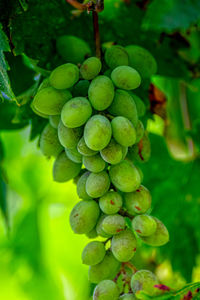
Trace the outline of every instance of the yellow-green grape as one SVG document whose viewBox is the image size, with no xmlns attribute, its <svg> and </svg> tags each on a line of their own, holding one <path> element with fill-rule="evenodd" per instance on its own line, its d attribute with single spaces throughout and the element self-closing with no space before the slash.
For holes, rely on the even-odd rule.
<svg viewBox="0 0 200 300">
<path fill-rule="evenodd" d="M 93 79 L 89 87 L 88 94 L 89 99 L 91 103 L 94 108 L 95 109 L 100 111 L 104 110 L 109 107 L 113 100 L 114 96 L 114 87 L 112 82 L 110 78 L 106 76 L 102 75 L 100 75 Z"/>
<path fill-rule="evenodd" d="M 86 122 L 90 117 L 92 113 L 92 108 L 89 102 L 86 98 L 82 97 L 75 97 L 77 98 L 73 98 L 66 103 L 63 107 L 61 113 L 61 119 L 64 125 L 70 128 L 80 127 L 82 125 L 86 123 Z"/>
<path fill-rule="evenodd" d="M 106 64 L 107 64 L 109 68 L 113 69 L 119 66 L 126 66 L 130 63 L 129 62 L 128 54 L 124 47 L 118 45 L 114 45 L 107 49 L 106 48 L 105 57 Z"/>
<path fill-rule="evenodd" d="M 110 143 L 103 149 L 100 152 L 101 155 L 105 162 L 112 164 L 116 164 L 120 162 L 122 160 L 123 156 L 124 147 L 116 142 L 114 139 L 111 139 Z"/>
<path fill-rule="evenodd" d="M 141 82 L 141 78 L 139 73 L 134 69 L 128 66 L 119 66 L 113 70 L 111 74 L 111 78 L 114 83 L 116 87 L 127 90 L 130 90 L 135 89 L 140 86 Z"/>
<path fill-rule="evenodd" d="M 100 208 L 105 214 L 109 214 L 110 215 L 115 214 L 119 211 L 122 206 L 123 203 L 121 195 L 118 193 L 113 191 L 109 191 L 99 199 L 99 204 Z"/>
<path fill-rule="evenodd" d="M 87 146 L 91 149 L 95 151 L 99 151 L 106 147 L 109 143 L 111 138 L 112 132 L 111 125 L 108 119 L 105 117 L 101 115 L 93 115 L 88 121 L 85 126 L 84 131 L 84 139 L 85 141 Z"/>
<path fill-rule="evenodd" d="M 134 126 L 136 126 L 138 122 L 138 115 L 136 105 L 133 99 L 130 94 L 126 91 L 118 89 L 115 91 L 115 95 L 112 103 L 109 107 L 108 109 L 109 113 L 115 116 L 122 116 L 127 118 L 132 122 Z"/>
<path fill-rule="evenodd" d="M 135 294 L 127 293 L 129 294 L 124 294 L 119 297 L 119 300 L 137 300 L 137 298 L 133 295 Z"/>
<path fill-rule="evenodd" d="M 149 190 L 145 187 L 141 185 L 136 191 L 129 193 L 125 193 L 124 196 L 124 205 L 128 212 L 129 213 L 133 215 L 138 214 L 142 214 L 146 213 L 151 206 L 152 199 Z"/>
<path fill-rule="evenodd" d="M 57 115 L 61 113 L 62 108 L 66 102 L 72 98 L 72 97 L 71 93 L 67 90 L 57 90 L 52 87 L 48 87 L 39 91 L 35 96 L 33 101 L 33 105 L 35 109 L 41 113 L 48 115 Z"/>
<path fill-rule="evenodd" d="M 77 234 L 85 234 L 90 232 L 95 226 L 97 222 L 100 212 L 98 204 L 94 201 L 93 200 L 89 201 L 84 200 L 77 203 L 72 210 L 70 216 L 70 224 L 73 231 Z"/>
<path fill-rule="evenodd" d="M 140 185 L 141 181 L 140 175 L 137 169 L 130 161 L 125 160 L 116 165 L 111 165 L 109 172 L 111 181 L 116 188 L 123 192 L 132 192 L 138 189 Z"/>
<path fill-rule="evenodd" d="M 99 154 L 96 154 L 96 155 L 88 157 L 89 156 L 83 156 L 83 164 L 88 171 L 89 169 L 89 171 L 94 173 L 98 173 L 104 170 L 106 165 L 105 161 L 103 160 Z"/>
<path fill-rule="evenodd" d="M 105 246 L 102 242 L 98 241 L 93 241 L 86 245 L 87 246 L 83 249 L 82 256 L 82 263 L 88 265 L 95 265 L 99 263 L 103 260 L 106 253 Z"/>
<path fill-rule="evenodd" d="M 85 172 L 85 170 L 83 169 L 81 169 L 77 176 L 73 178 L 73 183 L 76 184 L 77 184 L 77 183 L 80 178 Z"/>
<path fill-rule="evenodd" d="M 57 51 L 66 62 L 71 62 L 75 64 L 82 63 L 86 57 L 91 55 L 91 50 L 88 44 L 83 40 L 75 36 L 67 35 L 63 35 L 58 38 L 56 42 Z"/>
<path fill-rule="evenodd" d="M 136 144 L 129 148 L 129 152 L 128 154 L 129 158 L 133 161 L 143 162 L 143 163 L 148 161 L 150 159 L 151 153 L 151 146 L 149 138 L 147 132 L 144 132 L 144 134 L 141 140 Z"/>
<path fill-rule="evenodd" d="M 144 135 L 145 130 L 144 127 L 143 123 L 139 120 L 137 125 L 136 128 L 136 143 L 137 143 L 141 140 Z"/>
<path fill-rule="evenodd" d="M 121 145 L 126 147 L 131 146 L 136 142 L 136 130 L 131 121 L 126 118 L 122 116 L 117 116 L 119 117 L 115 117 L 111 122 L 112 130 L 114 139 Z"/>
<path fill-rule="evenodd" d="M 86 235 L 89 239 L 93 239 L 97 237 L 98 235 L 96 229 L 97 228 L 93 228 L 91 231 L 86 234 Z"/>
<path fill-rule="evenodd" d="M 118 234 L 125 229 L 126 223 L 124 217 L 118 214 L 113 214 L 115 215 L 107 215 L 104 219 L 102 223 L 102 227 L 103 231 L 109 234 L 113 235 Z"/>
<path fill-rule="evenodd" d="M 119 270 L 121 265 L 119 261 L 114 257 L 111 251 L 107 251 L 103 261 L 96 265 L 92 266 L 90 266 L 88 275 L 89 277 L 90 282 L 98 284 L 96 283 L 98 283 L 103 280 L 108 279 L 112 279 L 115 277 Z"/>
<path fill-rule="evenodd" d="M 53 128 L 57 129 L 60 121 L 60 115 L 52 115 L 54 116 L 49 116 L 49 122 Z"/>
<path fill-rule="evenodd" d="M 129 96 L 130 94 L 133 99 L 135 103 L 137 109 L 138 117 L 141 117 L 145 115 L 146 111 L 146 107 L 143 101 L 135 94 L 131 91 L 129 91 Z"/>
<path fill-rule="evenodd" d="M 126 229 L 118 234 L 113 236 L 111 244 L 111 249 L 113 254 L 118 261 L 122 262 L 126 262 L 130 260 L 134 255 L 136 251 L 137 242 L 135 237 L 133 233 L 130 229 Z"/>
<path fill-rule="evenodd" d="M 109 190 L 110 184 L 110 180 L 108 174 L 104 171 L 103 171 L 99 173 L 90 173 L 90 174 L 87 179 L 86 184 L 86 191 L 89 196 L 93 198 L 98 198 L 102 196 Z"/>
<path fill-rule="evenodd" d="M 104 280 L 100 282 L 96 287 L 93 294 L 93 300 L 118 300 L 119 294 L 119 289 L 117 285 L 114 281 L 108 280 Z"/>
<path fill-rule="evenodd" d="M 109 238 L 113 236 L 111 234 L 107 234 L 103 229 L 102 226 L 104 220 L 106 216 L 107 215 L 102 215 L 99 219 L 96 226 L 96 230 L 98 235 L 105 238 Z"/>
<path fill-rule="evenodd" d="M 66 154 L 69 159 L 76 163 L 82 163 L 82 156 L 77 150 L 77 148 L 72 148 L 74 149 L 65 149 Z"/>
<path fill-rule="evenodd" d="M 88 93 L 88 91 L 90 83 L 88 80 L 80 80 L 77 84 L 73 86 L 72 95 L 75 97 L 87 97 Z"/>
<path fill-rule="evenodd" d="M 86 200 L 91 200 L 92 198 L 87 194 L 86 189 L 86 183 L 87 179 L 90 174 L 90 172 L 84 172 L 86 173 L 82 174 L 80 178 L 78 179 L 77 184 L 77 193 L 79 197 L 80 198 Z"/>
<path fill-rule="evenodd" d="M 34 106 L 33 104 L 33 100 L 30 105 L 31 108 L 34 113 L 43 118 L 48 119 L 49 117 L 49 115 L 39 112 Z"/>
<path fill-rule="evenodd" d="M 123 161 L 126 157 L 128 152 L 128 147 L 124 147 L 124 145 L 122 148 L 123 152 L 122 159 Z"/>
<path fill-rule="evenodd" d="M 125 48 L 128 53 L 129 58 L 129 62 L 130 66 L 136 69 L 140 74 L 142 78 L 148 78 L 155 74 L 157 71 L 157 65 L 156 61 L 150 52 L 142 47 L 135 45 L 130 45 L 126 47 Z"/>
<path fill-rule="evenodd" d="M 139 173 L 141 178 L 141 183 L 143 180 L 144 176 L 142 171 L 137 165 L 136 167 Z"/>
<path fill-rule="evenodd" d="M 101 70 L 102 65 L 100 59 L 96 57 L 91 57 L 87 59 L 86 59 L 83 63 L 80 68 L 80 73 L 82 77 L 83 78 L 87 80 L 91 80 L 97 76 Z"/>
<path fill-rule="evenodd" d="M 82 156 L 87 156 L 89 157 L 97 154 L 99 152 L 90 149 L 86 144 L 83 136 L 79 141 L 77 147 L 78 150 L 80 154 L 84 155 Z"/>
<path fill-rule="evenodd" d="M 156 231 L 157 225 L 157 224 L 154 218 L 148 215 L 139 215 L 135 217 L 134 218 L 132 221 L 132 228 L 136 231 L 139 236 L 146 237 L 151 235 Z"/>
<path fill-rule="evenodd" d="M 49 78 L 45 78 L 39 86 L 37 92 L 38 92 L 43 89 L 47 87 L 50 87 L 51 86 L 49 82 Z"/>
<path fill-rule="evenodd" d="M 41 134 L 40 141 L 40 148 L 43 154 L 48 157 L 53 156 L 57 157 L 56 156 L 63 150 L 63 148 L 58 139 L 58 134 L 56 129 L 54 128 L 49 124 L 47 124 L 43 130 Z"/>
<path fill-rule="evenodd" d="M 131 281 L 131 287 L 134 294 L 135 292 L 136 297 L 139 299 L 143 299 L 143 296 L 141 295 L 140 294 L 141 291 L 145 293 L 150 296 L 155 296 L 159 294 L 160 293 L 159 289 L 154 286 L 159 284 L 159 283 L 158 279 L 156 277 L 151 271 L 147 270 L 139 270 L 132 276 Z"/>
<path fill-rule="evenodd" d="M 142 237 L 141 238 L 145 243 L 151 246 L 161 246 L 165 244 L 169 241 L 169 233 L 167 229 L 163 223 L 161 221 L 154 217 L 155 222 L 156 220 L 157 226 L 156 231 L 151 235 L 150 236 Z"/>
<path fill-rule="evenodd" d="M 54 181 L 61 182 L 65 182 L 70 180 L 71 179 L 72 179 L 78 175 L 81 169 L 81 164 L 78 164 L 73 162 L 67 157 L 65 152 L 62 152 L 56 159 L 53 166 L 53 177 Z"/>
<path fill-rule="evenodd" d="M 79 77 L 79 70 L 77 66 L 73 64 L 69 63 L 67 63 L 59 66 L 51 72 L 50 76 L 49 81 L 51 85 L 52 86 L 57 89 L 66 89 L 70 88 L 78 81 Z"/>
<path fill-rule="evenodd" d="M 76 147 L 81 137 L 83 132 L 83 128 L 81 127 L 73 128 L 69 128 L 63 125 L 62 121 L 60 121 L 58 128 L 58 137 L 61 144 L 64 147 L 68 149 L 72 149 Z"/>
</svg>

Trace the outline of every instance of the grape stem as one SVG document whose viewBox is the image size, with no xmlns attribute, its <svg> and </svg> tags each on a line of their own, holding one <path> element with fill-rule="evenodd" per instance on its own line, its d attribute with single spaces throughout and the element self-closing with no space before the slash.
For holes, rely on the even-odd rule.
<svg viewBox="0 0 200 300">
<path fill-rule="evenodd" d="M 97 56 L 100 60 L 101 58 L 101 48 L 100 37 L 99 28 L 98 15 L 97 11 L 93 10 L 92 13 L 93 17 L 93 21 L 94 35 L 95 42 L 96 52 L 96 58 Z"/>
<path fill-rule="evenodd" d="M 131 219 L 131 220 L 135 217 L 133 216 L 127 212 L 122 209 L 120 209 L 119 214 L 125 217 L 127 217 Z"/>
</svg>

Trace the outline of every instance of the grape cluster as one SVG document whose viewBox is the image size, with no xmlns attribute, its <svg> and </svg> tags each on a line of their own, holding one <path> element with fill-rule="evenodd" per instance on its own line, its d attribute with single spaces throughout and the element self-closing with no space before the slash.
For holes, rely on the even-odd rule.
<svg viewBox="0 0 200 300">
<path fill-rule="evenodd" d="M 77 234 L 85 234 L 89 238 L 95 240 L 87 244 L 82 253 L 82 260 L 84 264 L 89 265 L 89 280 L 97 285 L 94 291 L 93 300 L 141 299 L 140 292 L 142 291 L 152 296 L 159 293 L 155 286 L 158 282 L 156 276 L 148 270 L 141 270 L 125 276 L 125 282 L 121 287 L 118 283 L 119 274 L 123 275 L 136 251 L 139 238 L 148 245 L 161 246 L 168 242 L 169 236 L 167 229 L 161 221 L 154 217 L 149 215 L 151 208 L 151 196 L 149 190 L 142 185 L 143 175 L 137 163 L 148 161 L 150 154 L 150 144 L 148 136 L 143 124 L 139 119 L 145 112 L 144 102 L 132 91 L 139 87 L 143 80 L 156 72 L 156 61 L 147 50 L 138 46 L 132 45 L 125 47 L 114 45 L 105 51 L 103 64 L 97 57 L 90 57 L 84 60 L 85 54 L 90 51 L 88 46 L 74 37 L 66 36 L 59 39 L 57 48 L 68 62 L 54 69 L 49 76 L 40 85 L 32 103 L 32 110 L 41 116 L 49 118 L 49 122 L 44 129 L 40 138 L 40 149 L 46 157 L 54 156 L 53 177 L 56 182 L 64 182 L 73 179 L 77 186 L 77 193 L 80 200 L 73 208 L 70 215 L 70 222 L 72 230 Z M 76 53 L 69 62 L 70 57 L 73 51 L 65 47 L 68 41 Z M 73 43 L 82 45 L 80 54 Z"/>
</svg>

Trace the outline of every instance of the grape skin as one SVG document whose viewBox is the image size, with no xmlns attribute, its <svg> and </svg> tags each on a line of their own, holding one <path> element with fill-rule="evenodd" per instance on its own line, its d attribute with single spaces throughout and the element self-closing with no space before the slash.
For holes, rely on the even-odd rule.
<svg viewBox="0 0 200 300">
<path fill-rule="evenodd" d="M 87 156 L 89 157 L 97 154 L 99 152 L 90 149 L 86 144 L 83 136 L 79 141 L 77 147 L 78 150 L 80 154 L 84 155 L 82 156 Z"/>
<path fill-rule="evenodd" d="M 49 81 L 51 85 L 52 86 L 57 89 L 66 89 L 70 88 L 78 81 L 79 77 L 79 70 L 77 66 L 73 64 L 69 63 L 67 63 L 59 66 L 51 72 L 50 76 Z"/>
<path fill-rule="evenodd" d="M 137 298 L 133 295 L 135 294 L 124 294 L 120 296 L 119 299 L 120 300 L 137 300 Z"/>
<path fill-rule="evenodd" d="M 61 151 L 62 153 L 63 148 L 60 143 L 58 139 L 58 137 L 57 130 L 54 128 L 49 124 L 47 124 L 43 130 L 40 137 L 40 148 L 43 154 L 48 157 L 54 156 L 56 157 Z"/>
<path fill-rule="evenodd" d="M 153 217 L 146 215 L 137 215 L 132 221 L 132 228 L 136 231 L 138 235 L 144 237 L 152 235 L 156 230 L 157 226 L 157 224 Z"/>
<path fill-rule="evenodd" d="M 105 247 L 103 243 L 98 241 L 94 241 L 88 244 L 87 244 L 83 250 L 82 255 L 82 260 L 83 264 L 90 265 L 95 265 L 99 263 L 103 260 L 106 253 Z"/>
<path fill-rule="evenodd" d="M 106 48 L 105 57 L 106 64 L 107 64 L 109 68 L 113 69 L 117 67 L 118 66 L 124 66 L 129 64 L 129 59 L 128 54 L 124 47 L 118 45 L 114 45 L 107 49 Z"/>
<path fill-rule="evenodd" d="M 62 146 L 68 149 L 72 149 L 76 147 L 79 141 L 81 136 L 82 136 L 83 131 L 82 127 L 73 128 L 69 128 L 63 125 L 62 121 L 61 120 L 58 126 L 58 137 L 60 142 Z"/>
<path fill-rule="evenodd" d="M 145 270 L 139 270 L 132 276 L 131 281 L 131 287 L 133 292 L 136 293 L 137 297 L 137 298 L 141 299 L 138 292 L 143 291 L 146 293 L 150 296 L 154 296 L 159 295 L 160 291 L 156 288 L 154 286 L 158 284 L 160 284 L 159 283 L 156 277 L 151 271 Z"/>
<path fill-rule="evenodd" d="M 119 117 L 115 117 L 111 122 L 112 130 L 114 139 L 121 145 L 126 147 L 131 146 L 136 142 L 136 131 L 132 123 L 126 118 L 122 116 L 117 116 Z"/>
<path fill-rule="evenodd" d="M 93 300 L 117 300 L 119 295 L 119 291 L 118 287 L 115 282 L 114 282 L 110 280 L 103 280 L 97 285 L 94 291 L 93 298 Z"/>
<path fill-rule="evenodd" d="M 83 164 L 86 168 L 89 171 L 94 173 L 98 173 L 104 170 L 106 165 L 105 161 L 103 160 L 99 154 L 96 154 L 96 155 L 88 157 L 83 157 Z"/>
<path fill-rule="evenodd" d="M 57 129 L 60 121 L 60 115 L 52 115 L 54 116 L 49 116 L 49 122 L 53 128 Z"/>
<path fill-rule="evenodd" d="M 135 89 L 140 86 L 141 82 L 141 78 L 139 73 L 134 69 L 128 66 L 119 66 L 113 70 L 111 74 L 111 78 L 114 83 L 116 87 L 127 90 L 130 90 Z"/>
<path fill-rule="evenodd" d="M 116 164 L 120 162 L 122 160 L 124 152 L 123 146 L 119 144 L 113 139 L 111 139 L 110 143 L 103 149 L 100 152 L 102 158 L 108 163 L 112 164 Z"/>
<path fill-rule="evenodd" d="M 104 171 L 97 173 L 90 173 L 90 174 L 87 179 L 86 184 L 86 190 L 87 194 L 93 198 L 97 198 L 102 196 L 109 190 L 110 184 L 110 180 L 108 174 Z"/>
<path fill-rule="evenodd" d="M 147 188 L 141 185 L 136 191 L 129 193 L 125 193 L 124 196 L 124 201 L 125 199 L 124 205 L 128 212 L 133 215 L 138 214 L 143 214 L 147 212 L 151 205 L 151 201 L 152 201 L 150 193 Z"/>
<path fill-rule="evenodd" d="M 86 200 L 91 200 L 92 198 L 87 194 L 86 189 L 86 183 L 87 179 L 90 174 L 90 172 L 85 172 L 85 173 L 81 175 L 82 176 L 78 179 L 77 186 L 77 193 L 79 197 L 80 198 Z"/>
<path fill-rule="evenodd" d="M 124 217 L 118 214 L 112 214 L 114 215 L 109 215 L 105 217 L 102 223 L 102 228 L 105 233 L 113 235 L 118 234 L 125 229 L 126 223 Z"/>
<path fill-rule="evenodd" d="M 87 59 L 83 62 L 83 63 L 80 68 L 80 73 L 83 79 L 90 80 L 96 77 L 99 73 L 101 69 L 102 65 L 100 59 L 99 59 L 96 57 L 91 57 Z"/>
<path fill-rule="evenodd" d="M 123 203 L 121 195 L 119 193 L 112 191 L 110 191 L 105 194 L 99 199 L 99 205 L 102 211 L 106 214 L 115 214 L 119 211 L 122 206 Z"/>
<path fill-rule="evenodd" d="M 74 149 L 65 149 L 66 154 L 70 160 L 71 160 L 76 163 L 82 163 L 82 155 L 78 152 L 76 148 L 72 148 Z"/>
<path fill-rule="evenodd" d="M 96 230 L 98 235 L 105 238 L 109 238 L 113 236 L 111 234 L 107 234 L 103 229 L 102 226 L 103 222 L 106 217 L 106 215 L 101 215 L 98 221 L 96 226 Z"/>
</svg>

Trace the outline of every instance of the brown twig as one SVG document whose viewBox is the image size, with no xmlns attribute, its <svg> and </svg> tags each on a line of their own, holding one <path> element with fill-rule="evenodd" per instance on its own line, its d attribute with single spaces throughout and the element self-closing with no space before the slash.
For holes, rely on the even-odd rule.
<svg viewBox="0 0 200 300">
<path fill-rule="evenodd" d="M 79 10 L 86 10 L 87 9 L 87 5 L 85 4 L 83 4 L 75 0 L 66 0 L 66 2 L 73 6 L 75 8 Z"/>
<path fill-rule="evenodd" d="M 97 11 L 93 10 L 92 12 L 93 18 L 93 24 L 94 32 L 94 36 L 96 51 L 96 55 L 100 60 L 101 58 L 101 52 L 100 35 L 99 30 L 98 15 Z"/>
</svg>

